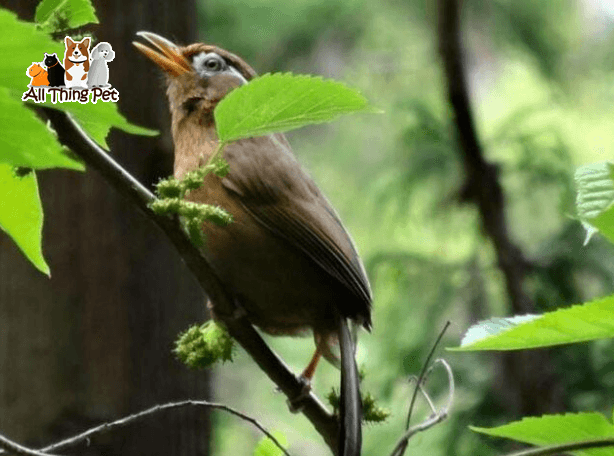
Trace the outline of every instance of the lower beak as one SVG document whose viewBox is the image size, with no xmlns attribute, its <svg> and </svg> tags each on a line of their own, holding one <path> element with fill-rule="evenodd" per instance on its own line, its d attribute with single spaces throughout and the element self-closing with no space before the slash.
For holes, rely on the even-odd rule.
<svg viewBox="0 0 614 456">
<path fill-rule="evenodd" d="M 164 38 L 154 33 L 141 31 L 136 34 L 143 38 L 155 47 L 155 49 L 147 46 L 138 42 L 133 42 L 133 45 L 141 52 L 155 63 L 169 75 L 176 77 L 187 72 L 191 71 L 190 65 L 175 44 Z"/>
</svg>

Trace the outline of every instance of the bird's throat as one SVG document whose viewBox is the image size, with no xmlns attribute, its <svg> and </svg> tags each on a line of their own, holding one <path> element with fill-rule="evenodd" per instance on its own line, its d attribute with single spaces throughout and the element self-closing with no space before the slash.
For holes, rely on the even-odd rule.
<svg viewBox="0 0 614 456">
<path fill-rule="evenodd" d="M 201 116 L 190 115 L 177 122 L 173 122 L 173 126 L 172 130 L 175 147 L 174 176 L 179 179 L 186 173 L 197 169 L 205 163 L 218 145 L 217 135 L 213 121 L 207 121 Z"/>
</svg>

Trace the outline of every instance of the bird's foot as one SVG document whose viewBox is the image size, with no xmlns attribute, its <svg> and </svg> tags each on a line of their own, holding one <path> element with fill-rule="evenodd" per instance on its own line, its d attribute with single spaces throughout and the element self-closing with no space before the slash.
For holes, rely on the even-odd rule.
<svg viewBox="0 0 614 456">
<path fill-rule="evenodd" d="M 302 375 L 298 377 L 298 381 L 302 384 L 301 391 L 296 397 L 288 399 L 287 402 L 289 409 L 291 413 L 298 413 L 302 410 L 304 403 L 305 399 L 310 395 L 311 391 L 311 380 Z"/>
</svg>

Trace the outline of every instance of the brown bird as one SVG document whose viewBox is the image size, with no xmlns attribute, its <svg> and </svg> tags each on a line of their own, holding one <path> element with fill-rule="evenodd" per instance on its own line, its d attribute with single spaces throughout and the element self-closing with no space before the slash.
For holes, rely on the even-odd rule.
<svg viewBox="0 0 614 456">
<path fill-rule="evenodd" d="M 203 253 L 228 289 L 245 310 L 251 322 L 271 335 L 298 335 L 312 329 L 317 350 L 302 376 L 311 379 L 321 355 L 334 364 L 339 364 L 333 346 L 340 345 L 342 370 L 342 402 L 351 402 L 360 421 L 360 404 L 353 344 L 347 326 L 348 319 L 371 330 L 371 291 L 364 268 L 350 237 L 332 206 L 294 157 L 288 142 L 282 133 L 235 141 L 222 152 L 230 167 L 230 173 L 222 179 L 212 174 L 205 178 L 202 186 L 188 195 L 189 200 L 221 206 L 233 216 L 234 222 L 224 228 L 205 222 L 203 229 L 207 240 Z M 198 43 L 182 47 L 150 32 L 139 32 L 153 47 L 134 42 L 137 48 L 167 74 L 167 93 L 170 105 L 175 154 L 174 177 L 181 178 L 186 173 L 204 165 L 215 149 L 218 141 L 214 121 L 213 110 L 222 98 L 233 89 L 249 82 L 257 74 L 248 64 L 235 55 L 215 46 Z M 360 454 L 360 425 L 357 431 L 343 428 L 346 432 L 359 434 L 350 437 L 358 440 L 358 453 L 345 449 L 341 454 Z M 352 392 L 346 391 L 353 382 Z"/>
</svg>

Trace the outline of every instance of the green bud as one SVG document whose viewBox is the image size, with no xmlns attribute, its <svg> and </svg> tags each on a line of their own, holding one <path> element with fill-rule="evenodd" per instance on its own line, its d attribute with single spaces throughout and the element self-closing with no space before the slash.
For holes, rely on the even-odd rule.
<svg viewBox="0 0 614 456">
<path fill-rule="evenodd" d="M 225 329 L 214 321 L 210 320 L 202 325 L 197 325 L 193 326 L 181 334 L 176 342 L 174 352 L 179 359 L 191 368 L 197 369 L 201 369 L 209 367 L 217 361 L 232 361 L 233 340 Z"/>
</svg>

